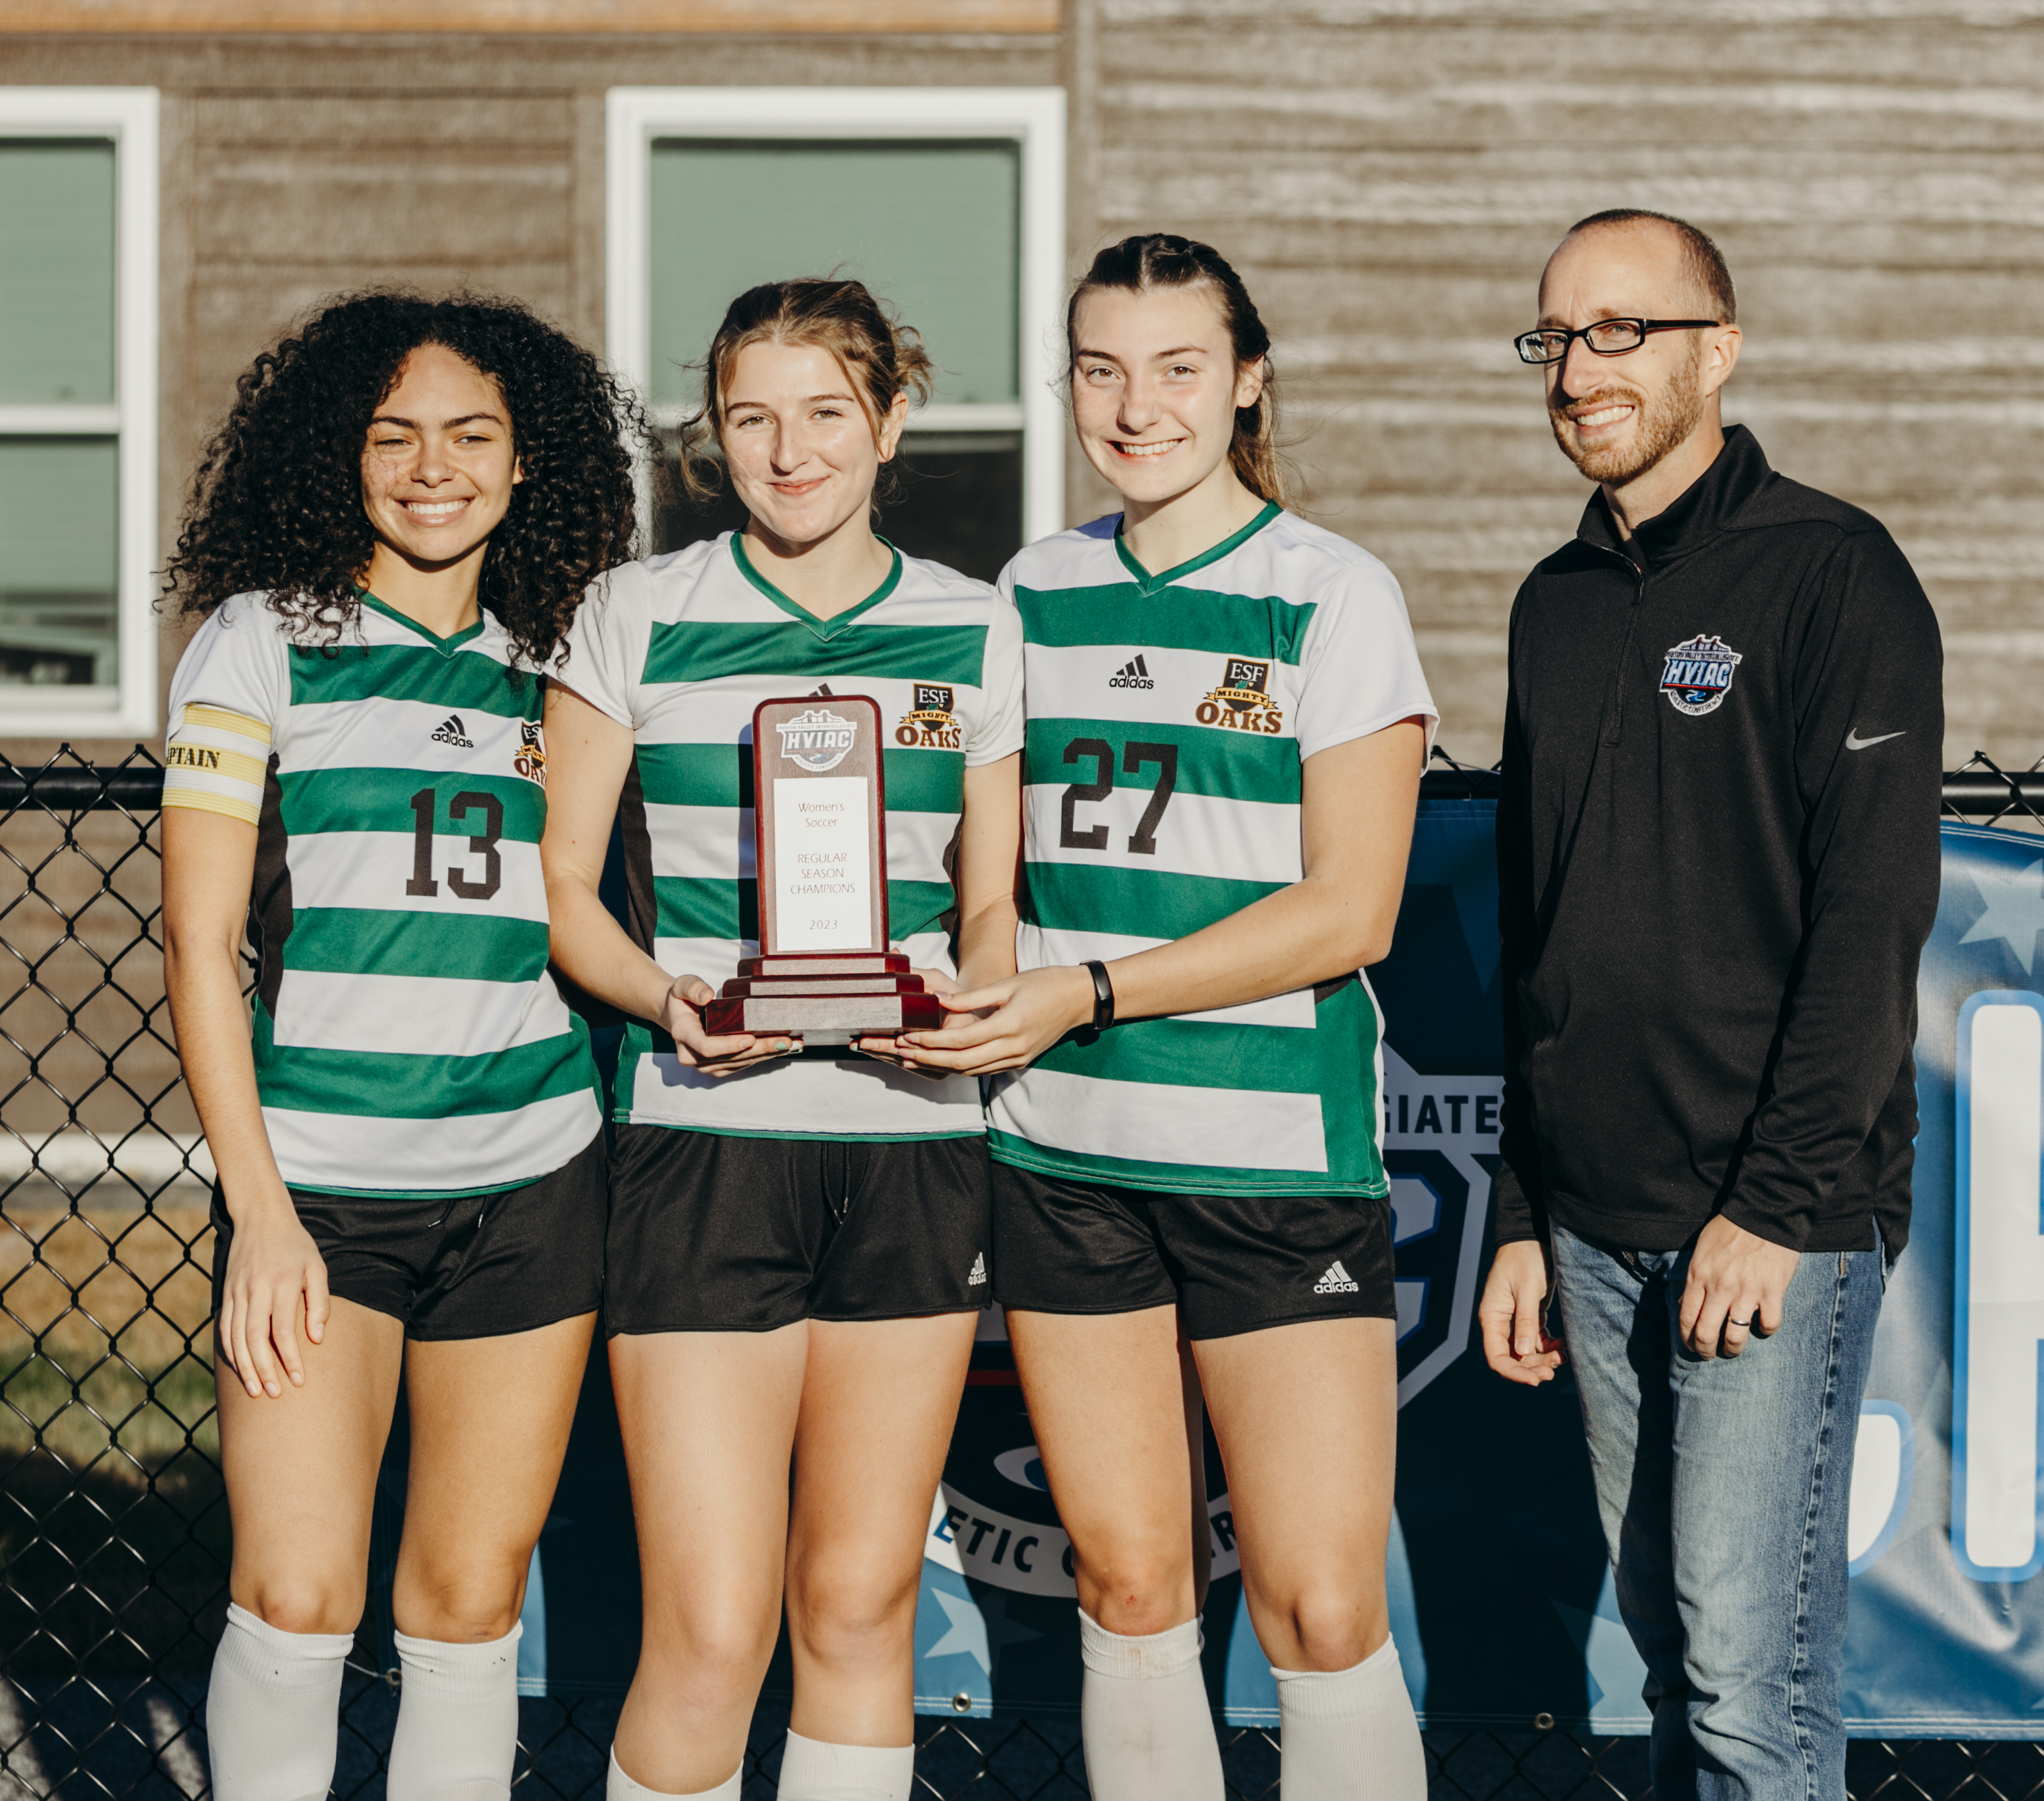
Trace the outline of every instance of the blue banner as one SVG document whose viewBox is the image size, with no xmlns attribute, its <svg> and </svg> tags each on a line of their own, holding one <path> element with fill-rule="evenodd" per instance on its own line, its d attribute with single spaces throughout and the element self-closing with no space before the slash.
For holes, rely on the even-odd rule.
<svg viewBox="0 0 2044 1801">
<path fill-rule="evenodd" d="M 1888 1287 L 1858 1443 L 1850 1522 L 1853 1581 L 1844 1712 L 1858 1736 L 2044 1738 L 2044 1492 L 2039 1466 L 2040 1345 L 2044 1345 L 2044 838 L 1948 824 L 1941 912 L 1922 967 L 1918 1160 L 1911 1242 Z M 1484 1368 L 1473 1312 L 1488 1258 L 1502 1073 L 1492 803 L 1430 800 L 1421 804 L 1393 954 L 1370 974 L 1387 1020 L 1383 1123 L 1397 1242 L 1400 1421 L 1397 1508 L 1388 1569 L 1394 1633 L 1422 1722 L 1432 1727 L 1575 1725 L 1612 1734 L 1646 1731 L 1642 1668 L 1616 1612 L 1571 1380 L 1520 1391 Z M 1069 1547 L 1048 1496 L 998 1312 L 985 1315 L 940 1492 L 933 1499 L 916 1627 L 919 1711 L 970 1715 L 1075 1710 L 1079 1667 Z M 636 1657 L 640 1602 L 629 1498 L 601 1350 L 593 1360 L 557 1500 L 535 1557 L 521 1657 L 523 1690 L 562 1695 L 622 1692 Z M 1205 1614 L 1208 1682 L 1216 1711 L 1235 1724 L 1274 1723 L 1274 1688 L 1243 1607 L 1224 1470 L 1208 1444 L 1213 1585 Z M 384 1619 L 402 1491 L 402 1434 L 394 1445 L 376 1545 Z M 767 1688 L 786 1693 L 785 1646 Z"/>
</svg>

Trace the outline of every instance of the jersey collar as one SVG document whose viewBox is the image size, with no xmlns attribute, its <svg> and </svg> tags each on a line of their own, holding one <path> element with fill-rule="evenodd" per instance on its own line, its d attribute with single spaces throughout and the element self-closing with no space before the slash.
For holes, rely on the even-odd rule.
<svg viewBox="0 0 2044 1801">
<path fill-rule="evenodd" d="M 483 632 L 489 616 L 481 612 L 476 623 L 446 638 L 439 637 L 417 620 L 390 606 L 367 589 L 358 588 L 356 591 L 362 603 L 381 613 L 418 636 L 444 655 L 448 655 Z"/>
<path fill-rule="evenodd" d="M 1113 541 L 1120 561 L 1144 593 L 1152 593 L 1224 557 L 1264 528 L 1283 510 L 1278 502 L 1270 501 L 1248 524 L 1212 548 L 1161 574 L 1153 574 L 1143 568 L 1130 551 L 1123 536 L 1121 522 L 1117 520 Z"/>
<path fill-rule="evenodd" d="M 743 548 L 743 532 L 734 530 L 728 536 L 732 557 L 741 574 L 755 589 L 792 617 L 809 627 L 820 639 L 828 639 L 888 597 L 899 585 L 903 572 L 903 559 L 899 550 L 883 537 L 878 538 L 891 552 L 889 573 L 874 591 L 859 603 L 828 620 L 821 620 L 785 594 L 759 571 Z"/>
</svg>

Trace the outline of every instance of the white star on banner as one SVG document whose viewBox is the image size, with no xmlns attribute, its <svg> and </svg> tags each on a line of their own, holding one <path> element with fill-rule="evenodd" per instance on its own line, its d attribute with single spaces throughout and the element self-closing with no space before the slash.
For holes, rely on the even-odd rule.
<svg viewBox="0 0 2044 1801">
<path fill-rule="evenodd" d="M 926 1660 L 948 1655 L 969 1654 L 977 1661 L 991 1680 L 1002 1648 L 1007 1645 L 1039 1638 L 1043 1634 L 1006 1619 L 1005 1597 L 996 1592 L 977 1605 L 972 1598 L 954 1596 L 939 1587 L 930 1591 L 950 1622 L 948 1630 L 922 1656 Z"/>
<path fill-rule="evenodd" d="M 2028 975 L 2035 973 L 2037 935 L 2044 929 L 2044 885 L 2039 884 L 2040 872 L 2044 872 L 2044 859 L 2015 875 L 2003 875 L 1983 870 L 1971 872 L 1972 878 L 1985 904 L 1985 910 L 1959 940 L 1961 944 L 1998 938 L 2005 941 Z"/>
</svg>

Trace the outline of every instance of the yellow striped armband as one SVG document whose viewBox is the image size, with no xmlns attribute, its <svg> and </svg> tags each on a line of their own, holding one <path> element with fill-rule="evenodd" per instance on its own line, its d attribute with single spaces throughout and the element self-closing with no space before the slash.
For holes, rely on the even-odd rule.
<svg viewBox="0 0 2044 1801">
<path fill-rule="evenodd" d="M 220 813 L 256 824 L 259 820 L 267 766 L 270 728 L 262 721 L 219 707 L 187 703 L 171 732 L 166 750 L 163 804 Z"/>
</svg>

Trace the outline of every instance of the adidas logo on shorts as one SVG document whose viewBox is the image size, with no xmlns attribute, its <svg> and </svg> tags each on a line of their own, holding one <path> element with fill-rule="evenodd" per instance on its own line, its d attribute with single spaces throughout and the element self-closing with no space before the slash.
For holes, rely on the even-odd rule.
<svg viewBox="0 0 2044 1801">
<path fill-rule="evenodd" d="M 983 1253 L 978 1254 L 967 1279 L 968 1285 L 982 1285 L 988 1281 Z"/>
<path fill-rule="evenodd" d="M 1316 1295 L 1327 1295 L 1359 1292 L 1359 1285 L 1350 1277 L 1341 1261 L 1335 1261 L 1316 1284 L 1312 1292 Z"/>
<path fill-rule="evenodd" d="M 1110 678 L 1108 685 L 1110 688 L 1141 689 L 1153 689 L 1156 685 L 1148 674 L 1143 655 L 1139 655 Z"/>
<path fill-rule="evenodd" d="M 459 714 L 451 714 L 435 729 L 430 735 L 432 742 L 464 749 L 475 747 L 473 740 L 465 735 L 465 729 Z"/>
</svg>

